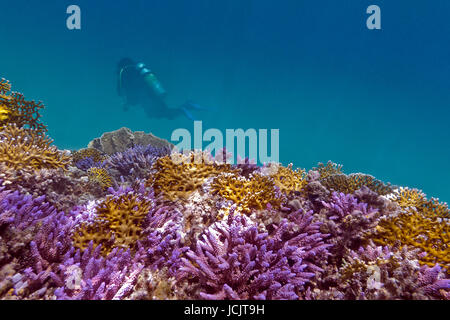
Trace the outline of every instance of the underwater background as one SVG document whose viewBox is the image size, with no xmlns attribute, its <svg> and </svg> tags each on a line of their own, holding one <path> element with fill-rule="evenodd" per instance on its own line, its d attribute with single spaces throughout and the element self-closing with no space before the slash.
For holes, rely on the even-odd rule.
<svg viewBox="0 0 450 320">
<path fill-rule="evenodd" d="M 48 125 L 49 133 L 59 148 L 78 149 L 103 133 L 125 126 L 133 130 L 143 130 L 169 140 L 175 128 L 193 129 L 193 122 L 186 119 L 167 120 L 149 119 L 139 106 L 124 112 L 121 99 L 116 92 L 116 63 L 125 56 L 145 63 L 154 70 L 169 93 L 169 104 L 176 106 L 189 99 L 210 108 L 210 112 L 196 113 L 204 129 L 271 128 L 280 129 L 280 161 L 285 165 L 292 162 L 295 167 L 309 168 L 328 160 L 343 164 L 345 172 L 364 172 L 394 184 L 415 187 L 444 201 L 450 200 L 450 157 L 448 120 L 450 113 L 450 25 L 448 21 L 450 2 L 446 0 L 424 1 L 362 1 L 238 0 L 216 1 L 207 0 L 95 1 L 75 1 L 47 0 L 43 2 L 18 0 L 2 6 L 0 13 L 0 76 L 13 82 L 13 89 L 25 93 L 28 99 L 42 100 L 45 105 L 43 121 Z M 82 29 L 71 31 L 66 28 L 66 8 L 71 4 L 80 5 L 82 14 Z M 373 3 L 381 7 L 382 30 L 367 30 L 365 9 Z"/>
</svg>

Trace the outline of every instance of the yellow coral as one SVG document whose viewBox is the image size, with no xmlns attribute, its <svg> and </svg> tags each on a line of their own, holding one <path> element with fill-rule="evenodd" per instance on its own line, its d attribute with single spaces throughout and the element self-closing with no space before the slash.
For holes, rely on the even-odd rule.
<svg viewBox="0 0 450 320">
<path fill-rule="evenodd" d="M 10 118 L 11 114 L 11 112 L 7 107 L 6 105 L 2 104 L 0 104 L 0 127 L 4 127 L 2 126 L 7 123 Z"/>
<path fill-rule="evenodd" d="M 281 199 L 275 188 L 275 183 L 271 178 L 257 174 L 247 179 L 236 174 L 223 174 L 215 179 L 212 183 L 211 188 L 212 192 L 218 194 L 224 198 L 232 201 L 237 204 L 236 211 L 244 213 L 250 213 L 252 209 L 263 210 L 261 209 L 266 209 L 268 204 L 275 208 L 279 208 L 281 204 Z"/>
<path fill-rule="evenodd" d="M 101 185 L 103 189 L 107 189 L 112 186 L 112 180 L 106 169 L 103 168 L 93 167 L 88 170 L 89 178 L 89 180 L 97 183 Z"/>
<path fill-rule="evenodd" d="M 393 191 L 391 186 L 380 181 L 374 178 L 373 176 L 359 173 L 355 173 L 348 175 L 342 174 L 338 174 L 330 175 L 320 180 L 320 183 L 327 188 L 338 192 L 342 192 L 347 194 L 352 193 L 359 189 L 363 186 L 367 187 L 380 195 L 385 195 L 390 193 Z"/>
<path fill-rule="evenodd" d="M 419 207 L 425 204 L 426 198 L 425 194 L 421 191 L 417 189 L 412 189 L 408 188 L 400 187 L 397 191 L 395 195 L 393 196 L 392 200 L 397 203 L 400 207 L 404 208 L 409 207 Z"/>
<path fill-rule="evenodd" d="M 72 239 L 75 247 L 84 250 L 89 246 L 89 242 L 93 241 L 94 248 L 102 244 L 101 252 L 105 255 L 109 254 L 114 248 L 119 248 L 135 250 L 136 242 L 141 238 L 142 228 L 142 223 L 154 204 L 151 200 L 138 198 L 137 195 L 125 194 L 118 197 L 109 196 L 101 203 L 96 208 L 97 215 L 93 223 L 83 223 L 77 227 L 72 235 Z"/>
<path fill-rule="evenodd" d="M 3 110 L 3 119 L 0 123 L 0 127 L 8 123 L 15 124 L 19 127 L 23 127 L 28 129 L 32 129 L 38 134 L 44 134 L 47 130 L 46 126 L 39 121 L 41 116 L 40 111 L 44 106 L 41 102 L 27 101 L 21 93 L 15 92 L 10 92 L 11 86 L 9 82 L 4 79 L 0 79 L 0 110 Z M 6 119 L 5 110 L 7 110 L 8 114 Z"/>
<path fill-rule="evenodd" d="M 391 200 L 395 202 L 402 208 L 414 207 L 425 216 L 433 217 L 446 218 L 450 218 L 450 212 L 447 204 L 439 202 L 439 200 L 435 198 L 427 199 L 426 195 L 421 191 L 417 189 L 412 189 L 408 188 L 401 187 L 392 195 Z"/>
<path fill-rule="evenodd" d="M 193 192 L 200 189 L 206 179 L 216 176 L 221 173 L 226 172 L 237 172 L 228 164 L 219 164 L 209 160 L 198 153 L 193 152 L 187 155 L 176 155 L 166 156 L 158 159 L 152 167 L 155 171 L 147 181 L 147 186 L 153 187 L 157 195 L 161 193 L 167 198 L 173 201 L 179 199 L 186 199 Z"/>
<path fill-rule="evenodd" d="M 413 207 L 408 207 L 398 215 L 381 220 L 373 237 L 375 243 L 383 245 L 392 245 L 398 242 L 402 246 L 406 245 L 422 249 L 427 255 L 421 258 L 420 262 L 429 266 L 434 266 L 437 262 L 450 271 L 450 225 L 448 221 L 437 217 L 429 212 L 420 211 Z"/>
<path fill-rule="evenodd" d="M 59 151 L 55 146 L 51 146 L 53 140 L 44 135 L 40 135 L 37 131 L 18 127 L 14 124 L 9 124 L 0 131 L 0 162 L 15 170 L 28 169 L 38 170 L 39 169 L 45 169 L 66 168 L 70 161 L 70 157 L 63 152 Z"/>
<path fill-rule="evenodd" d="M 307 183 L 305 175 L 305 170 L 299 168 L 295 170 L 292 169 L 293 164 L 289 164 L 287 168 L 280 165 L 279 164 L 277 170 L 276 168 L 276 173 L 270 175 L 274 181 L 275 185 L 279 187 L 280 191 L 286 194 L 289 194 L 293 192 L 298 192 L 302 190 Z"/>
</svg>

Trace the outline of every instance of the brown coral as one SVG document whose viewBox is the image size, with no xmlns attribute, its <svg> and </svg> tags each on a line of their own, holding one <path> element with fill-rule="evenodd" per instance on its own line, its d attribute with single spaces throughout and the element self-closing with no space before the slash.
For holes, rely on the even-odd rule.
<svg viewBox="0 0 450 320">
<path fill-rule="evenodd" d="M 118 197 L 109 196 L 101 203 L 96 208 L 97 215 L 93 224 L 83 223 L 77 227 L 72 236 L 75 247 L 85 250 L 89 246 L 89 242 L 93 241 L 94 248 L 102 244 L 101 250 L 102 254 L 109 254 L 115 247 L 134 250 L 136 243 L 140 238 L 142 230 L 142 224 L 145 218 L 154 204 L 150 200 L 137 198 L 137 195 L 125 194 Z"/>
<path fill-rule="evenodd" d="M 2 115 L 0 118 L 0 127 L 8 123 L 17 125 L 17 126 L 34 130 L 38 135 L 45 133 L 47 130 L 46 126 L 40 122 L 41 115 L 39 111 L 45 107 L 41 102 L 27 101 L 21 93 L 15 92 L 10 92 L 11 86 L 9 82 L 4 79 L 0 79 L 0 108 Z"/>
<path fill-rule="evenodd" d="M 56 147 L 51 145 L 53 141 L 44 134 L 40 135 L 37 131 L 28 129 L 20 128 L 14 124 L 7 124 L 0 133 L 0 162 L 15 170 L 27 169 L 30 170 L 62 168 L 66 168 L 70 161 L 70 157 L 63 152 L 59 151 Z"/>
<path fill-rule="evenodd" d="M 186 156 L 180 154 L 178 161 L 175 156 L 166 156 L 158 159 L 153 166 L 154 173 L 147 181 L 147 186 L 153 187 L 157 195 L 162 193 L 166 198 L 173 201 L 179 199 L 186 199 L 193 191 L 198 190 L 205 183 L 206 179 L 216 176 L 224 172 L 235 172 L 238 170 L 232 168 L 230 164 L 220 164 L 213 161 L 203 158 L 203 155 L 192 152 Z"/>
</svg>

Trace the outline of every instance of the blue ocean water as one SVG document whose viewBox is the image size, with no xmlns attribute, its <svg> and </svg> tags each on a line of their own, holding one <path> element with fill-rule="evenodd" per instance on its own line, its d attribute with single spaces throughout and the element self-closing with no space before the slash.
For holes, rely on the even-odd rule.
<svg viewBox="0 0 450 320">
<path fill-rule="evenodd" d="M 263 128 L 280 130 L 280 161 L 285 165 L 292 162 L 296 167 L 309 168 L 328 160 L 343 164 L 345 172 L 364 172 L 395 184 L 415 187 L 444 201 L 450 200 L 450 157 L 448 120 L 450 113 L 450 24 L 448 20 L 450 5 L 449 0 L 418 1 L 349 0 L 345 1 L 259 0 L 139 0 L 119 1 L 58 0 L 34 1 L 16 0 L 0 7 L 0 76 L 11 80 L 13 89 L 24 93 L 28 99 L 42 100 L 46 104 L 43 120 L 49 127 L 49 134 L 60 148 L 80 148 L 103 133 L 125 126 L 135 130 L 145 130 L 168 140 L 176 127 L 192 130 L 193 122 L 186 119 L 164 120 L 148 118 L 140 107 L 124 112 L 121 99 L 116 92 L 116 63 L 123 57 L 130 57 L 150 65 L 169 92 L 168 102 L 175 106 L 189 98 L 214 110 L 197 114 L 205 129 Z M 79 5 L 82 15 L 82 30 L 66 29 L 66 8 L 72 4 Z M 381 8 L 382 30 L 368 30 L 366 8 L 374 3 Z"/>
</svg>

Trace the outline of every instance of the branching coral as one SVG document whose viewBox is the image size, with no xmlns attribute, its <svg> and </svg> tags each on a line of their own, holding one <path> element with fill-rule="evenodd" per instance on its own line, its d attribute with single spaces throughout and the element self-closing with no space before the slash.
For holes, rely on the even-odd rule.
<svg viewBox="0 0 450 320">
<path fill-rule="evenodd" d="M 94 148 L 85 148 L 72 152 L 72 160 L 74 165 L 78 168 L 86 171 L 92 167 L 103 167 L 104 162 L 108 157 L 100 151 Z"/>
<path fill-rule="evenodd" d="M 14 92 L 10 92 L 11 86 L 9 82 L 4 79 L 0 79 L 0 114 L 3 110 L 3 116 L 0 121 L 0 127 L 8 123 L 11 124 L 16 124 L 17 126 L 34 130 L 38 134 L 42 134 L 47 131 L 46 126 L 40 122 L 41 115 L 40 114 L 40 110 L 45 106 L 40 102 L 30 101 L 26 101 L 24 97 L 21 93 Z"/>
<path fill-rule="evenodd" d="M 118 197 L 109 196 L 101 203 L 96 208 L 97 215 L 94 223 L 83 223 L 77 227 L 73 234 L 74 246 L 82 250 L 86 249 L 92 240 L 95 248 L 102 244 L 102 254 L 108 254 L 114 248 L 134 249 L 137 241 L 141 238 L 142 226 L 143 221 L 149 212 L 153 204 L 151 200 L 137 197 L 136 195 L 128 194 L 124 194 Z"/>
<path fill-rule="evenodd" d="M 450 270 L 450 225 L 448 221 L 435 217 L 424 214 L 414 208 L 407 208 L 396 215 L 383 218 L 379 223 L 373 236 L 374 243 L 385 245 L 392 245 L 398 243 L 401 245 L 406 245 L 423 250 L 426 254 L 420 258 L 421 263 L 426 264 L 431 267 L 438 263 L 448 271 Z"/>
<path fill-rule="evenodd" d="M 284 167 L 278 164 L 271 163 L 261 170 L 266 171 L 268 176 L 272 178 L 275 184 L 280 190 L 282 192 L 288 195 L 294 192 L 298 192 L 302 191 L 304 187 L 307 183 L 306 178 L 306 174 L 305 170 L 298 168 L 295 170 L 292 169 L 293 164 L 289 164 L 288 167 Z M 274 170 L 269 170 L 271 166 Z"/>
<path fill-rule="evenodd" d="M 299 292 L 303 290 L 304 286 L 320 269 L 314 262 L 327 254 L 327 245 L 323 243 L 323 235 L 318 230 L 319 224 L 311 222 L 312 218 L 311 213 L 297 212 L 291 215 L 291 220 L 285 219 L 273 234 L 259 231 L 245 216 L 230 215 L 227 220 L 216 224 L 206 230 L 204 235 L 199 239 L 194 251 L 188 251 L 176 276 L 177 280 L 181 282 L 187 279 L 198 281 L 199 289 L 198 298 L 209 299 L 297 299 Z"/>
<path fill-rule="evenodd" d="M 385 184 L 379 180 L 375 179 L 373 176 L 359 173 L 355 173 L 350 175 L 340 174 L 333 174 L 329 175 L 322 179 L 320 179 L 320 183 L 329 189 L 339 192 L 342 192 L 348 194 L 352 193 L 359 189 L 363 186 L 365 186 L 381 195 L 385 195 L 390 193 L 394 190 L 389 184 Z"/>
<path fill-rule="evenodd" d="M 425 216 L 432 217 L 446 218 L 450 218 L 450 211 L 447 204 L 439 202 L 439 200 L 435 198 L 428 200 L 425 194 L 421 191 L 417 189 L 412 189 L 408 188 L 400 187 L 391 195 L 390 199 L 398 204 L 401 208 L 415 208 Z"/>
<path fill-rule="evenodd" d="M 108 172 L 105 168 L 93 167 L 88 170 L 89 178 L 90 181 L 98 184 L 105 190 L 112 186 L 113 184 L 112 180 Z"/>
<path fill-rule="evenodd" d="M 337 164 L 332 162 L 333 161 L 328 161 L 326 165 L 320 162 L 319 161 L 318 166 L 312 169 L 313 171 L 317 171 L 319 174 L 320 179 L 323 179 L 333 175 L 336 175 L 343 174 L 342 169 L 342 165 Z"/>
<path fill-rule="evenodd" d="M 163 147 L 159 148 L 151 145 L 143 146 L 137 145 L 122 152 L 118 152 L 109 157 L 106 162 L 109 171 L 114 173 L 117 172 L 116 179 L 122 178 L 128 181 L 134 181 L 136 178 L 143 179 L 149 176 L 152 166 L 157 159 L 163 156 L 170 154 L 170 150 L 169 147 Z"/>
<path fill-rule="evenodd" d="M 43 169 L 66 168 L 70 161 L 70 157 L 65 153 L 58 150 L 55 146 L 51 146 L 53 141 L 44 135 L 38 135 L 37 131 L 20 128 L 13 123 L 4 127 L 0 134 L 0 162 L 15 170 L 32 170 Z"/>
<path fill-rule="evenodd" d="M 193 153 L 186 155 L 173 155 L 160 158 L 156 161 L 153 167 L 154 172 L 147 181 L 147 186 L 153 187 L 157 195 L 161 193 L 170 200 L 185 199 L 194 191 L 200 189 L 207 179 L 218 175 L 225 172 L 235 172 L 238 170 L 233 168 L 228 164 L 219 164 L 207 158 L 202 154 Z"/>
<path fill-rule="evenodd" d="M 333 236 L 328 240 L 333 244 L 332 253 L 332 264 L 339 264 L 340 260 L 348 253 L 348 250 L 358 248 L 365 240 L 367 232 L 376 226 L 380 215 L 379 210 L 368 206 L 366 203 L 360 202 L 353 195 L 333 192 L 331 199 L 327 202 L 322 202 L 323 209 L 318 217 L 319 220 L 323 222 L 322 228 L 323 232 L 329 233 Z"/>
<path fill-rule="evenodd" d="M 263 210 L 270 204 L 272 207 L 279 208 L 282 201 L 282 196 L 275 186 L 274 182 L 271 178 L 257 174 L 251 175 L 248 179 L 235 174 L 223 174 L 214 179 L 211 185 L 211 191 L 218 194 L 224 198 L 232 201 L 237 205 L 238 211 L 249 214 L 253 209 L 258 210 Z"/>
<path fill-rule="evenodd" d="M 377 248 L 372 242 L 368 246 L 350 251 L 337 272 L 332 272 L 326 276 L 329 287 L 325 290 L 316 288 L 309 292 L 308 297 L 316 299 L 371 299 L 408 299 L 430 299 L 442 297 L 442 290 L 450 291 L 450 279 L 445 279 L 438 265 L 432 267 L 424 266 L 420 267 L 417 258 L 417 250 L 411 250 L 406 247 L 401 249 L 387 246 Z"/>
<path fill-rule="evenodd" d="M 100 185 L 89 182 L 85 172 L 71 166 L 66 170 L 60 169 L 43 169 L 36 171 L 18 171 L 8 167 L 4 164 L 0 163 L 0 179 L 4 181 L 1 183 L 10 190 L 16 190 L 23 194 L 29 194 L 35 197 L 45 195 L 46 201 L 50 203 L 59 211 L 69 212 L 74 206 L 83 204 L 90 200 L 100 197 L 104 195 L 104 191 Z"/>
</svg>

